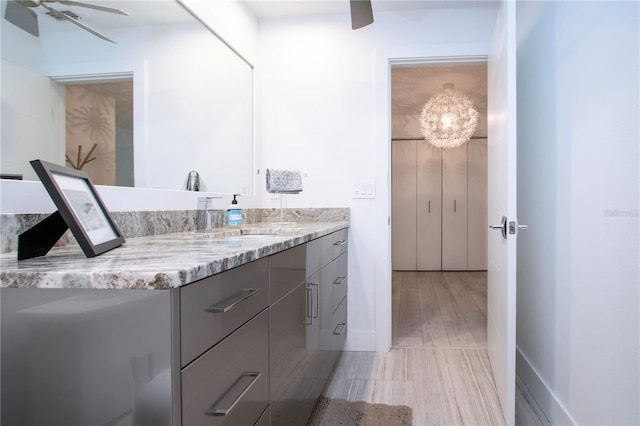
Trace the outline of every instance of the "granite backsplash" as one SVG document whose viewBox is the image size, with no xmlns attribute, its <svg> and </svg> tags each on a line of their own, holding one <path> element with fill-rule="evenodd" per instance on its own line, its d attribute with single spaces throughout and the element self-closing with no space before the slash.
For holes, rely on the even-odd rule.
<svg viewBox="0 0 640 426">
<path fill-rule="evenodd" d="M 171 233 L 195 231 L 197 210 L 181 210 L 179 211 L 149 211 L 127 212 L 111 212 L 112 217 L 125 238 L 130 238 Z M 35 213 L 31 214 L 0 214 L 0 253 L 17 251 L 18 235 L 46 218 L 51 213 Z M 289 208 L 283 210 L 282 221 L 287 222 L 332 222 L 349 221 L 349 208 Z M 243 224 L 251 224 L 269 222 L 281 222 L 280 208 L 256 208 L 254 209 L 243 209 Z M 224 228 L 225 210 L 214 210 L 212 214 L 212 227 L 217 228 Z M 71 232 L 67 231 L 58 242 L 58 246 L 77 244 Z"/>
</svg>

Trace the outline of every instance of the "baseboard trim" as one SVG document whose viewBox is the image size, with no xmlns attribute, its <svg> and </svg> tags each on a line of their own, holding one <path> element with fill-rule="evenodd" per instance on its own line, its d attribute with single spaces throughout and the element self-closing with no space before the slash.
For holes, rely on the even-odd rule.
<svg viewBox="0 0 640 426">
<path fill-rule="evenodd" d="M 546 383 L 525 355 L 521 351 L 517 346 L 516 355 L 516 367 L 517 373 L 521 380 L 533 397 L 541 410 L 547 418 L 551 425 L 569 425 L 574 426 L 578 424 L 564 405 Z"/>
<path fill-rule="evenodd" d="M 361 351 L 376 352 L 376 335 L 375 331 L 360 331 L 348 330 L 348 333 L 344 349 L 346 351 Z"/>
</svg>

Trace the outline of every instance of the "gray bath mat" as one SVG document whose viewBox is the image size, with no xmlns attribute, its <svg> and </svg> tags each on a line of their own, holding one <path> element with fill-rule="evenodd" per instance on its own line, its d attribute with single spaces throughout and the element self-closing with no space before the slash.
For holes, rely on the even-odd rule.
<svg viewBox="0 0 640 426">
<path fill-rule="evenodd" d="M 360 401 L 352 402 L 341 399 L 332 399 L 321 397 L 316 406 L 312 416 L 307 426 L 412 426 L 412 408 L 403 405 L 395 406 L 380 404 L 373 404 Z"/>
</svg>

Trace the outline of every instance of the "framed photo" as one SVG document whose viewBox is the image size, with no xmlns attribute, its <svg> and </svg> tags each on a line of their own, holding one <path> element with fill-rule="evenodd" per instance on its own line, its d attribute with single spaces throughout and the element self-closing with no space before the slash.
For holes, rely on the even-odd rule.
<svg viewBox="0 0 640 426">
<path fill-rule="evenodd" d="M 87 257 L 93 257 L 117 247 L 126 242 L 91 182 L 86 172 L 34 159 L 31 164 L 58 209 L 60 215 L 78 242 Z"/>
</svg>

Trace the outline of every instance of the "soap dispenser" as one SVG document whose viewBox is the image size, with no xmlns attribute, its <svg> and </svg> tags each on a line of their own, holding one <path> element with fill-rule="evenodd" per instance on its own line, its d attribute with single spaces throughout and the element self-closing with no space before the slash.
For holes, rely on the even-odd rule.
<svg viewBox="0 0 640 426">
<path fill-rule="evenodd" d="M 238 206 L 238 202 L 235 197 L 242 195 L 240 194 L 233 194 L 233 199 L 230 206 L 227 210 L 226 217 L 227 226 L 236 228 L 242 226 L 242 210 Z"/>
</svg>

